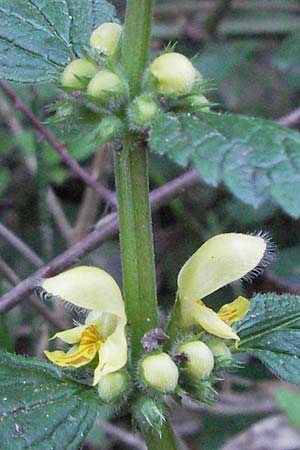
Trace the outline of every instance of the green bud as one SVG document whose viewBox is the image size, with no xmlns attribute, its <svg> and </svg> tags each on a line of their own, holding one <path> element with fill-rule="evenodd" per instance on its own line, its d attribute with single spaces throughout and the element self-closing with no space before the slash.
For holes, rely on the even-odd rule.
<svg viewBox="0 0 300 450">
<path fill-rule="evenodd" d="M 106 55 L 111 55 L 114 51 L 119 41 L 122 30 L 122 26 L 118 24 L 114 23 L 104 23 L 93 31 L 90 38 L 90 45 L 91 47 L 99 50 Z"/>
<path fill-rule="evenodd" d="M 187 356 L 188 360 L 185 364 L 186 372 L 193 377 L 197 378 L 202 379 L 208 378 L 212 371 L 214 366 L 214 358 L 212 353 L 208 346 L 202 342 L 198 341 L 191 341 L 180 345 L 177 350 L 179 353 L 183 353 Z"/>
<path fill-rule="evenodd" d="M 215 357 L 220 357 L 228 359 L 232 358 L 231 352 L 230 350 L 222 340 L 218 339 L 212 339 L 206 342 L 206 343 Z"/>
<path fill-rule="evenodd" d="M 184 99 L 185 106 L 186 106 L 191 110 L 195 111 L 198 110 L 205 111 L 209 111 L 210 109 L 209 107 L 210 103 L 208 99 L 203 95 L 191 95 Z"/>
<path fill-rule="evenodd" d="M 144 358 L 141 364 L 142 374 L 146 385 L 165 393 L 173 392 L 177 386 L 179 375 L 178 369 L 176 365 L 168 354 L 161 352 L 163 353 L 159 353 L 147 356 Z"/>
<path fill-rule="evenodd" d="M 66 66 L 61 76 L 61 85 L 65 88 L 77 90 L 81 90 L 85 88 L 91 78 L 96 74 L 98 70 L 96 66 L 92 63 L 86 60 L 82 59 L 76 59 Z"/>
<path fill-rule="evenodd" d="M 105 375 L 101 377 L 97 387 L 98 392 L 100 399 L 106 403 L 110 403 L 118 399 L 125 394 L 128 389 L 129 385 L 129 377 L 126 371 L 122 370 L 118 370 L 120 371 L 113 372 Z"/>
<path fill-rule="evenodd" d="M 196 78 L 196 71 L 190 60 L 183 55 L 175 52 L 167 53 L 160 56 L 154 60 L 150 67 L 150 71 L 157 80 L 157 84 L 156 88 L 159 93 L 163 95 L 177 96 L 189 94 L 193 88 Z"/>
<path fill-rule="evenodd" d="M 101 144 L 104 144 L 113 140 L 121 136 L 122 132 L 124 128 L 123 122 L 117 117 L 115 116 L 109 116 L 102 119 L 99 126 L 97 130 L 97 137 L 100 141 Z"/>
<path fill-rule="evenodd" d="M 149 429 L 157 432 L 160 437 L 161 431 L 164 423 L 166 419 L 166 412 L 164 406 L 158 401 L 148 397 L 142 395 L 137 401 L 135 405 L 134 412 L 134 417 L 138 424 L 141 429 L 148 431 Z"/>
<path fill-rule="evenodd" d="M 159 111 L 159 107 L 157 103 L 148 95 L 142 95 L 135 99 L 132 103 L 129 110 L 130 117 L 134 125 L 139 126 L 137 127 L 149 126 Z"/>
<path fill-rule="evenodd" d="M 114 73 L 110 71 L 106 70 L 102 70 L 95 75 L 90 82 L 87 87 L 87 94 L 97 100 L 106 102 L 107 100 L 123 95 L 125 90 L 124 84 L 120 77 Z"/>
</svg>

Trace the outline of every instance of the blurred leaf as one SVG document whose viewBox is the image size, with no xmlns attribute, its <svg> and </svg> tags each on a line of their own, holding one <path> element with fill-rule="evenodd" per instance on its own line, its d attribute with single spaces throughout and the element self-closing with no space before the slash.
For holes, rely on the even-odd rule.
<svg viewBox="0 0 300 450">
<path fill-rule="evenodd" d="M 35 140 L 35 136 L 33 132 L 34 131 L 24 131 L 23 133 L 18 136 L 14 137 L 14 141 L 17 146 L 28 156 L 34 156 L 35 154 L 35 145 L 36 147 Z"/>
<path fill-rule="evenodd" d="M 218 93 L 222 100 L 221 104 L 225 103 L 226 109 L 236 113 L 241 113 L 245 115 L 256 116 L 273 120 L 281 117 L 291 111 L 291 105 L 290 92 L 286 83 L 275 68 L 258 59 L 259 60 L 244 61 L 244 63 L 238 66 L 234 72 L 219 88 Z"/>
<path fill-rule="evenodd" d="M 246 14 L 244 10 L 236 11 L 230 15 L 227 15 L 220 25 L 219 30 L 219 34 L 230 35 L 241 35 L 245 36 L 261 34 L 280 34 L 292 32 L 299 27 L 299 17 L 288 11 L 276 10 L 275 8 L 270 14 L 270 10 L 261 8 L 261 1 L 258 0 L 257 5 L 257 9 L 248 10 Z"/>
<path fill-rule="evenodd" d="M 6 353 L 0 353 L 0 374 L 1 378 L 0 389 L 0 407 L 1 425 L 0 448 L 19 450 L 27 448 L 34 450 L 43 450 L 57 448 L 64 450 L 77 450 L 94 422 L 98 404 L 98 400 L 92 389 L 67 379 L 63 379 L 59 369 L 47 363 Z"/>
<path fill-rule="evenodd" d="M 300 33 L 298 29 L 297 31 L 284 41 L 280 48 L 275 54 L 273 60 L 274 66 L 281 72 L 285 75 L 287 81 L 290 88 L 295 89 L 299 89 L 300 85 L 300 62 L 299 58 L 300 50 Z"/>
<path fill-rule="evenodd" d="M 9 170 L 2 167 L 1 169 L 0 176 L 0 196 L 3 195 L 7 188 L 11 179 L 10 171 Z"/>
<path fill-rule="evenodd" d="M 102 427 L 97 423 L 97 419 L 99 419 L 103 421 L 108 421 L 111 416 L 113 415 L 113 411 L 107 407 L 99 407 L 97 415 L 96 420 L 93 426 L 87 436 L 87 438 L 88 442 L 92 444 L 93 447 L 98 448 L 102 448 L 105 444 L 107 437 Z"/>
<path fill-rule="evenodd" d="M 299 259 L 300 251 L 300 246 L 296 246 L 290 248 L 280 249 L 280 256 L 272 265 L 270 270 L 272 275 L 278 280 L 278 282 L 290 287 L 292 289 L 300 289 L 300 257 Z"/>
<path fill-rule="evenodd" d="M 239 41 L 241 42 L 228 43 L 211 43 L 207 45 L 202 53 L 198 57 L 193 60 L 194 64 L 200 71 L 204 78 L 211 78 L 218 84 L 230 76 L 234 70 L 246 60 L 252 53 L 256 45 L 254 41 Z"/>
<path fill-rule="evenodd" d="M 276 390 L 275 395 L 275 400 L 277 404 L 280 408 L 287 416 L 290 421 L 295 428 L 300 428 L 300 396 L 299 392 L 295 392 L 290 389 L 286 388 L 281 388 Z"/>
<path fill-rule="evenodd" d="M 95 145 L 91 142 L 90 135 L 86 132 L 79 134 L 74 132 L 74 127 L 67 133 L 63 133 L 60 137 L 62 141 L 66 145 L 71 156 L 75 159 L 80 162 L 85 160 L 92 155 L 95 149 Z M 47 173 L 48 181 L 60 184 L 65 181 L 68 176 L 73 175 L 62 161 L 60 155 L 45 141 L 41 141 L 39 147 L 39 151 L 42 151 L 44 155 L 44 161 L 48 168 Z M 14 141 L 24 153 L 24 154 L 35 158 L 35 152 L 36 142 L 34 133 L 31 131 L 26 131 L 14 139 Z M 1 173 L 0 175 L 0 184 L 1 182 Z"/>
<path fill-rule="evenodd" d="M 9 324 L 8 317 L 7 315 L 1 315 L 0 318 L 0 346 L 1 350 L 11 352 L 13 351 L 13 341 L 11 336 Z"/>
<path fill-rule="evenodd" d="M 169 113 L 160 115 L 154 124 L 150 136 L 150 146 L 152 150 L 161 154 L 165 154 L 182 166 L 186 166 L 191 162 L 194 167 L 205 182 L 214 186 L 224 182 L 227 187 L 237 198 L 246 203 L 257 207 L 270 198 L 278 203 L 285 212 L 296 218 L 300 216 L 300 197 L 298 193 L 300 186 L 300 155 L 299 151 L 300 139 L 299 133 L 265 120 L 234 115 L 222 115 L 214 113 L 200 113 L 192 115 L 188 113 L 182 113 L 176 114 Z"/>
<path fill-rule="evenodd" d="M 299 326 L 300 312 L 300 297 L 294 296 L 287 294 L 279 295 L 272 293 L 266 294 L 257 294 L 251 301 L 250 308 L 246 317 L 237 324 L 237 332 L 241 339 L 239 346 L 239 350 L 248 352 L 254 355 L 259 359 L 278 377 L 286 381 L 297 384 L 300 383 L 300 330 Z"/>
<path fill-rule="evenodd" d="M 114 15 L 114 7 L 105 0 L 82 1 L 78 0 L 54 0 L 50 1 L 44 0 L 13 0 L 15 1 L 0 0 L 0 52 L 1 56 L 0 69 L 0 78 L 20 82 L 46 82 L 56 79 L 61 68 L 65 66 L 70 60 L 81 55 L 82 49 L 88 45 L 89 37 L 92 31 L 98 24 L 111 20 Z"/>
<path fill-rule="evenodd" d="M 276 207 L 270 202 L 265 203 L 262 208 L 254 208 L 253 206 L 249 205 L 242 204 L 238 199 L 232 198 L 231 199 L 222 203 L 221 210 L 222 216 L 227 223 L 229 222 L 243 226 L 259 225 L 263 222 L 270 219 L 276 211 Z M 241 209 L 244 212 L 241 215 Z"/>
</svg>

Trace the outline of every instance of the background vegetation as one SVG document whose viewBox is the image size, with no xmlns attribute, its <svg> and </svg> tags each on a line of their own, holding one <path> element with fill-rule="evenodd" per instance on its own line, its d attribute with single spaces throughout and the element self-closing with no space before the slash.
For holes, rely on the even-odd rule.
<svg viewBox="0 0 300 450">
<path fill-rule="evenodd" d="M 105 220 L 115 209 L 111 154 L 109 146 L 103 146 L 94 153 L 94 145 L 72 127 L 62 127 L 52 121 L 51 105 L 60 95 L 55 87 L 43 83 L 40 87 L 12 85 L 17 98 L 12 103 L 3 90 L 0 95 L 0 195 L 1 222 L 0 227 L 0 290 L 4 293 L 39 267 L 86 236 L 100 220 Z M 204 76 L 212 81 L 208 96 L 216 111 L 239 113 L 268 119 L 296 129 L 300 126 L 300 0 L 280 0 L 156 1 L 152 51 L 154 56 L 170 42 L 177 42 L 177 50 L 194 57 L 194 63 Z M 231 181 L 216 187 L 209 186 L 199 179 L 192 170 L 181 169 L 167 158 L 152 155 L 150 178 L 152 189 L 183 175 L 187 181 L 180 190 L 156 209 L 153 216 L 158 284 L 162 315 L 173 298 L 178 270 L 188 257 L 205 239 L 219 232 L 235 231 L 244 233 L 262 230 L 269 233 L 278 246 L 278 258 L 262 277 L 250 285 L 228 287 L 228 293 L 270 291 L 300 294 L 300 233 L 297 210 L 300 203 L 300 194 L 287 187 L 282 202 L 274 195 L 272 200 L 264 198 L 264 184 L 259 180 L 252 180 L 260 194 L 257 205 L 243 194 L 246 188 L 245 181 L 251 176 L 245 167 L 234 166 L 229 176 Z M 211 450 L 259 449 L 286 450 L 300 448 L 299 393 L 271 376 L 256 359 L 243 360 L 247 367 L 241 374 L 228 376 L 220 393 L 220 402 L 212 407 L 187 404 L 185 413 L 173 404 L 175 427 L 184 448 Z M 71 321 L 70 314 L 57 305 L 49 310 L 31 297 L 1 317 L 0 349 L 40 357 L 48 344 L 48 338 L 62 321 Z M 144 448 L 139 436 L 130 434 L 128 418 L 123 417 L 109 424 L 110 410 L 104 409 L 86 442 L 86 449 L 96 449 L 101 434 L 101 449 Z M 98 178 L 108 190 L 99 194 L 89 187 L 62 160 L 49 143 L 38 135 L 28 115 L 21 113 L 22 101 L 61 142 L 66 145 L 72 156 L 89 172 Z M 121 273 L 118 241 L 115 233 L 112 239 L 103 242 L 101 246 L 83 257 L 80 261 L 106 268 L 121 284 Z M 115 1 L 121 21 L 125 2 Z M 284 210 L 278 205 L 284 202 L 288 205 Z M 218 297 L 217 293 L 211 300 L 216 304 Z M 277 179 L 278 184 L 290 181 Z"/>
</svg>

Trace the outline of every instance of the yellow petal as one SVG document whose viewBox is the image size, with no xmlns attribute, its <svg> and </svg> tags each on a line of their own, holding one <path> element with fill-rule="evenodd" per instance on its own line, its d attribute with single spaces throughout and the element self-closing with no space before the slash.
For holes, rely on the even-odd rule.
<svg viewBox="0 0 300 450">
<path fill-rule="evenodd" d="M 192 256 L 184 265 L 179 272 L 178 279 L 179 298 L 181 303 L 181 308 L 183 320 L 186 325 L 190 325 L 192 321 L 191 313 L 193 304 L 198 300 L 203 298 L 222 287 L 245 276 L 249 272 L 253 270 L 260 262 L 264 256 L 266 251 L 266 243 L 263 237 L 232 233 L 217 235 L 205 242 Z"/>
<path fill-rule="evenodd" d="M 218 312 L 218 316 L 225 322 L 229 325 L 244 318 L 248 311 L 250 304 L 249 300 L 244 297 L 240 296 L 232 302 L 228 304 L 223 305 Z"/>
<path fill-rule="evenodd" d="M 64 342 L 70 344 L 74 344 L 79 343 L 82 332 L 85 330 L 86 326 L 79 326 L 60 332 L 57 333 L 52 337 L 48 340 L 54 340 L 52 339 L 58 338 L 62 340 Z"/>
<path fill-rule="evenodd" d="M 125 318 L 125 310 L 120 290 L 117 284 L 111 276 L 103 270 L 96 267 L 84 266 L 80 266 L 62 273 L 58 275 L 43 281 L 42 286 L 47 292 L 59 297 L 79 307 L 102 312 L 112 313 Z"/>
<path fill-rule="evenodd" d="M 99 350 L 99 363 L 94 372 L 94 378 L 93 385 L 95 386 L 99 381 L 102 376 L 116 371 L 123 367 L 127 361 L 127 342 L 125 334 L 126 319 L 120 318 L 117 325 L 116 329 L 112 335 L 108 337 Z"/>
<path fill-rule="evenodd" d="M 202 303 L 196 303 L 193 307 L 192 313 L 193 319 L 193 323 L 199 324 L 204 330 L 213 335 L 221 338 L 228 339 L 234 339 L 238 341 L 240 340 L 238 336 L 231 327 L 221 320 L 217 313 L 210 308 L 209 308 Z"/>
<path fill-rule="evenodd" d="M 54 363 L 60 366 L 69 366 L 77 368 L 87 364 L 93 360 L 102 344 L 99 337 L 96 327 L 93 325 L 89 325 L 82 333 L 80 343 L 78 349 L 74 352 L 68 354 L 63 351 L 55 351 L 51 352 L 47 351 L 44 352 L 48 359 Z"/>
<path fill-rule="evenodd" d="M 91 311 L 88 315 L 85 321 L 85 325 L 95 324 L 96 327 L 101 339 L 103 341 L 112 334 L 116 329 L 120 318 L 114 314 L 108 313 L 99 313 L 95 311 Z"/>
</svg>

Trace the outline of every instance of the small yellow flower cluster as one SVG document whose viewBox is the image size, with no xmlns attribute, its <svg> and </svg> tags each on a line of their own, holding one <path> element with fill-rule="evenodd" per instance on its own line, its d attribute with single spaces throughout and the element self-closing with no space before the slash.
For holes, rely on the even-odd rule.
<svg viewBox="0 0 300 450">
<path fill-rule="evenodd" d="M 231 325 L 243 318 L 248 311 L 249 301 L 245 298 L 240 296 L 232 302 L 224 305 L 216 312 L 205 305 L 202 299 L 227 284 L 249 275 L 252 271 L 264 266 L 270 255 L 268 240 L 263 236 L 257 236 L 229 233 L 215 236 L 203 244 L 182 267 L 178 276 L 178 291 L 177 298 L 180 308 L 180 315 L 178 319 L 178 329 L 191 335 L 175 345 L 170 355 L 160 349 L 150 352 L 143 357 L 140 364 L 140 380 L 143 385 L 164 393 L 175 392 L 181 376 L 201 380 L 208 379 L 215 366 L 215 358 L 220 357 L 230 359 L 232 355 L 223 340 L 235 340 L 237 346 L 240 339 Z M 112 400 L 116 394 L 123 394 L 128 387 L 128 376 L 124 368 L 127 362 L 127 342 L 125 331 L 127 320 L 122 296 L 118 285 L 110 275 L 101 269 L 94 267 L 80 266 L 43 281 L 39 290 L 43 295 L 61 299 L 77 307 L 89 311 L 84 323 L 71 329 L 57 333 L 53 338 L 59 338 L 72 347 L 67 353 L 61 350 L 44 352 L 48 359 L 59 366 L 77 368 L 95 362 L 93 385 L 97 386 L 100 397 L 106 401 Z M 191 336 L 195 326 L 199 328 L 195 336 Z M 198 331 L 202 332 L 200 341 Z M 204 334 L 205 340 L 201 341 Z"/>
<path fill-rule="evenodd" d="M 141 364 L 142 374 L 145 384 L 165 393 L 174 391 L 181 377 L 197 380 L 204 380 L 208 379 L 215 366 L 215 358 L 231 360 L 231 352 L 223 340 L 231 339 L 235 340 L 237 346 L 240 339 L 231 325 L 240 320 L 247 314 L 250 302 L 245 298 L 240 296 L 231 303 L 223 305 L 217 312 L 206 306 L 202 299 L 224 286 L 247 276 L 255 269 L 256 272 L 269 261 L 271 249 L 265 236 L 255 236 L 232 233 L 216 235 L 202 245 L 182 267 L 178 276 L 178 300 L 180 307 L 180 316 L 178 320 L 178 328 L 190 332 L 193 327 L 197 326 L 199 331 L 204 332 L 205 342 L 200 341 L 196 336 L 182 341 L 173 351 L 173 358 L 166 353 L 157 352 L 144 358 Z M 179 362 L 179 371 L 174 360 Z"/>
<path fill-rule="evenodd" d="M 128 85 L 124 71 L 120 64 L 122 32 L 122 26 L 116 23 L 103 23 L 92 32 L 89 43 L 90 47 L 83 58 L 73 60 L 65 68 L 61 75 L 60 86 L 69 93 L 81 92 L 82 104 L 89 109 L 93 105 L 92 111 L 99 113 L 99 119 L 104 122 L 96 134 L 96 138 L 100 139 L 103 143 L 113 139 L 118 139 L 123 131 L 118 122 L 124 115 L 125 109 L 129 127 L 134 130 L 143 130 L 151 125 L 162 109 L 181 111 L 208 111 L 210 103 L 203 94 L 205 86 L 202 76 L 189 59 L 179 53 L 167 50 L 153 61 L 145 71 L 143 79 L 142 93 L 133 99 L 130 98 Z M 57 112 L 57 116 L 61 115 L 59 107 Z M 107 133 L 106 127 L 110 129 Z"/>
</svg>

